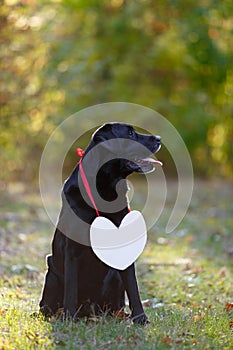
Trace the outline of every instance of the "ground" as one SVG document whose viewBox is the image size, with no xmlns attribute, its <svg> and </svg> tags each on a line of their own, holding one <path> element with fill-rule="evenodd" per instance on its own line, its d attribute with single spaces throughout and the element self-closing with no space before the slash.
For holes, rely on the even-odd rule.
<svg viewBox="0 0 233 350">
<path fill-rule="evenodd" d="M 50 251 L 50 244 L 53 233 L 53 228 L 43 209 L 39 194 L 34 191 L 25 191 L 25 186 L 21 184 L 1 186 L 0 200 L 1 208 L 0 220 L 1 248 L 1 278 L 0 325 L 1 329 L 0 349 L 121 349 L 222 349 L 233 349 L 233 235 L 233 189 L 232 184 L 221 181 L 196 181 L 192 201 L 186 216 L 173 233 L 164 235 L 164 229 L 168 214 L 163 215 L 150 231 L 147 245 L 145 250 L 137 262 L 137 272 L 141 294 L 145 310 L 151 321 L 150 325 L 144 327 L 132 325 L 130 321 L 105 316 L 88 320 L 84 319 L 76 323 L 69 321 L 63 322 L 55 317 L 47 321 L 37 315 L 40 296 L 46 267 L 44 258 Z M 141 183 L 135 186 L 133 206 L 140 209 L 143 197 Z M 167 185 L 172 191 L 166 203 L 166 213 L 172 208 L 176 185 L 172 182 Z"/>
</svg>

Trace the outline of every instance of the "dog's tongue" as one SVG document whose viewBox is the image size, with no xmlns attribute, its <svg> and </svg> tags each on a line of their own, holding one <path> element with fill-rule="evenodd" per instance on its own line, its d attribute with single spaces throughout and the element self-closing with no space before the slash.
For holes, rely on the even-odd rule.
<svg viewBox="0 0 233 350">
<path fill-rule="evenodd" d="M 143 161 L 151 163 L 158 165 L 162 167 L 163 165 L 164 164 L 160 161 L 156 160 L 152 158 L 151 158 L 147 157 L 149 158 L 143 158 Z"/>
</svg>

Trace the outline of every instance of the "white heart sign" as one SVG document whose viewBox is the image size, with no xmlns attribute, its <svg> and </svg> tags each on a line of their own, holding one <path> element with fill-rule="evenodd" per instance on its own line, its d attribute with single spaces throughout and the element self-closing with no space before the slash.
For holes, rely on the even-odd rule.
<svg viewBox="0 0 233 350">
<path fill-rule="evenodd" d="M 145 221 L 142 215 L 139 211 L 134 210 L 128 213 L 123 219 L 120 226 L 116 227 L 109 219 L 99 216 L 93 222 L 90 229 L 90 238 L 91 246 L 96 256 L 106 264 L 112 267 L 120 270 L 124 270 L 134 262 L 142 252 L 146 244 L 147 238 L 147 231 Z"/>
</svg>

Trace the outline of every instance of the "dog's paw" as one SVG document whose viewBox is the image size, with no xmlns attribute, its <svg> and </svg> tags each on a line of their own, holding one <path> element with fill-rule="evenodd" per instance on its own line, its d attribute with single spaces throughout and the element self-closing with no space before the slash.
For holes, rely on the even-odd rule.
<svg viewBox="0 0 233 350">
<path fill-rule="evenodd" d="M 143 325 L 149 324 L 150 322 L 148 318 L 144 312 L 143 314 L 132 316 L 131 318 L 134 324 Z"/>
</svg>

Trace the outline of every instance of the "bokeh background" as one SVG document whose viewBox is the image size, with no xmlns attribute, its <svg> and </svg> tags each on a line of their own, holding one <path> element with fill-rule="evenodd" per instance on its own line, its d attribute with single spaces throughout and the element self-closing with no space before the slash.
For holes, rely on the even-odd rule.
<svg viewBox="0 0 233 350">
<path fill-rule="evenodd" d="M 0 211 L 0 349 L 101 349 L 145 350 L 158 349 L 233 349 L 233 234 L 233 161 L 233 0 L 0 0 Z M 54 229 L 45 212 L 40 196 L 38 179 L 40 160 L 46 142 L 57 126 L 72 114 L 92 105 L 116 101 L 130 102 L 152 108 L 168 119 L 176 128 L 185 141 L 192 159 L 195 177 L 193 196 L 187 214 L 177 228 L 169 235 L 164 231 L 177 197 L 177 176 L 174 162 L 162 146 L 157 158 L 163 161 L 168 191 L 163 212 L 156 224 L 149 230 L 147 246 L 137 263 L 137 273 L 143 305 L 151 321 L 150 327 L 136 328 L 115 319 L 104 318 L 81 322 L 61 322 L 55 317 L 48 321 L 36 316 L 46 269 L 46 255 L 50 253 Z M 74 147 L 85 147 L 90 138 L 90 121 L 84 118 L 81 126 L 86 132 L 71 148 L 64 163 L 63 178 L 68 175 L 77 161 Z M 141 210 L 146 200 L 147 184 L 145 176 L 131 177 L 135 186 L 131 208 Z M 150 207 L 150 219 L 154 219 L 155 205 L 160 204 L 159 190 L 160 186 L 156 171 L 153 176 L 156 203 Z M 123 117 L 145 127 L 142 115 Z M 54 208 L 60 203 L 50 199 Z M 54 180 L 54 170 L 47 173 Z"/>
<path fill-rule="evenodd" d="M 40 158 L 46 142 L 51 133 L 65 118 L 83 108 L 104 102 L 119 101 L 131 102 L 144 105 L 156 110 L 167 118 L 177 129 L 183 138 L 191 154 L 196 176 L 204 178 L 220 177 L 229 180 L 233 174 L 232 152 L 233 124 L 232 118 L 233 114 L 233 35 L 233 4 L 231 0 L 216 1 L 212 0 L 157 0 L 55 0 L 51 1 L 21 0 L 2 0 L 0 10 L 0 33 L 1 88 L 0 144 L 1 150 L 0 165 L 2 186 L 11 181 L 24 181 L 31 183 L 37 182 Z"/>
</svg>

